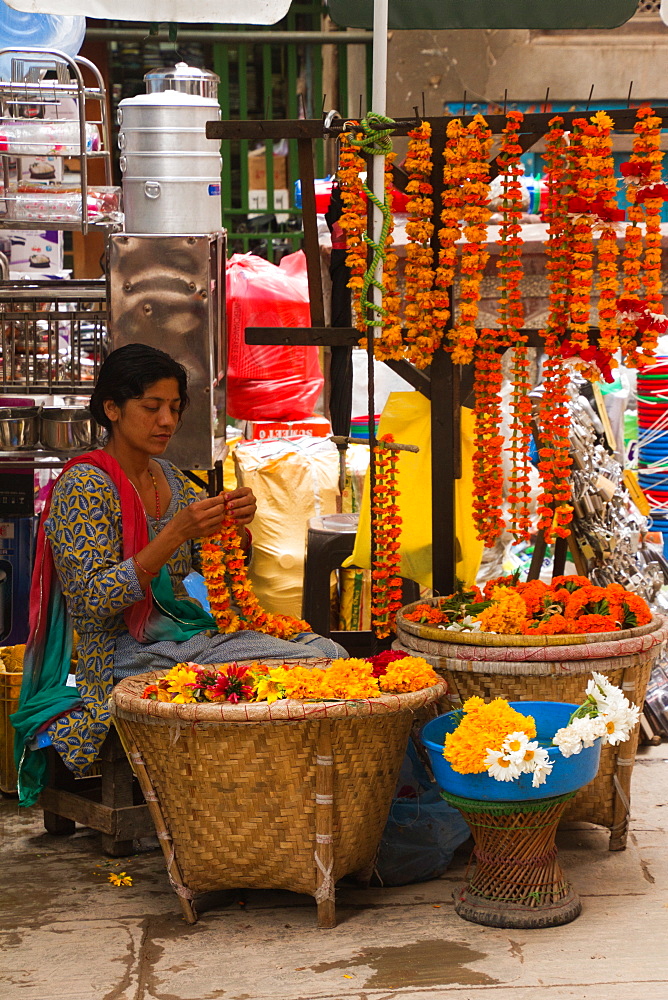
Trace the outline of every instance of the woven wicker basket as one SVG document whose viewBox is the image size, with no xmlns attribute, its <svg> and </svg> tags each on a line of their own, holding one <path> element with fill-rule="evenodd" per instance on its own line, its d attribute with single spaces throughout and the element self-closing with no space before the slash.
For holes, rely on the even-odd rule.
<svg viewBox="0 0 668 1000">
<path fill-rule="evenodd" d="M 335 926 L 334 885 L 344 875 L 370 876 L 406 746 L 414 712 L 444 696 L 445 683 L 413 693 L 354 702 L 307 703 L 285 700 L 273 703 L 209 704 L 182 705 L 140 699 L 142 689 L 160 673 L 131 677 L 121 681 L 112 694 L 111 711 L 153 817 L 165 856 L 170 883 L 178 894 L 187 922 L 196 922 L 192 899 L 199 892 L 238 887 L 283 888 L 315 896 L 320 926 Z M 310 667 L 328 665 L 329 660 L 288 661 Z"/>
<path fill-rule="evenodd" d="M 450 700 L 456 705 L 475 695 L 485 698 L 502 697 L 510 701 L 539 700 L 579 703 L 583 700 L 592 669 L 606 675 L 613 684 L 620 686 L 631 701 L 642 706 L 651 669 L 668 635 L 668 618 L 656 615 L 648 625 L 626 631 L 585 636 L 504 636 L 482 633 L 451 633 L 407 620 L 403 613 L 415 608 L 413 603 L 397 614 L 397 639 L 393 648 L 424 657 L 447 681 Z M 637 728 L 626 743 L 603 749 L 598 777 L 577 795 L 564 814 L 565 821 L 588 821 L 610 828 L 610 850 L 622 850 L 626 845 L 630 800 L 631 775 L 638 741 Z"/>
</svg>

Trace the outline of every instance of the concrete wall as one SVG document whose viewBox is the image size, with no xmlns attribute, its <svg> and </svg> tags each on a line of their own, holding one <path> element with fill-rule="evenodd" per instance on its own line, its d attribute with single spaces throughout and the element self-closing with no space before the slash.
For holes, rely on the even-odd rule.
<svg viewBox="0 0 668 1000">
<path fill-rule="evenodd" d="M 626 100 L 630 82 L 633 81 L 633 97 L 639 99 L 668 98 L 668 29 L 656 14 L 637 15 L 627 25 L 611 30 L 549 32 L 518 30 L 398 31 L 391 32 L 388 60 L 388 113 L 393 116 L 406 116 L 416 104 L 422 112 L 423 92 L 427 116 L 440 114 L 447 102 L 461 103 L 465 89 L 468 101 L 502 102 L 506 88 L 509 99 L 542 101 L 549 86 L 552 100 L 586 100 L 594 83 L 593 107 L 606 100 Z"/>
</svg>

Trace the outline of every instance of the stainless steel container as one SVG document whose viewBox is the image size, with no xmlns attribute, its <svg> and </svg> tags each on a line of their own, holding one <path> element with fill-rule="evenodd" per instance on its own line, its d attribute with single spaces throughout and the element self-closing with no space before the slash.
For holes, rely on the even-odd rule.
<svg viewBox="0 0 668 1000">
<path fill-rule="evenodd" d="M 59 451 L 74 451 L 93 446 L 96 442 L 98 429 L 88 407 L 75 406 L 47 406 L 42 408 L 39 434 L 40 440 L 44 447 Z"/>
<path fill-rule="evenodd" d="M 36 448 L 39 440 L 40 407 L 22 405 L 16 406 L 0 407 L 0 451 L 13 451 Z"/>
<path fill-rule="evenodd" d="M 171 130 L 184 128 L 200 130 L 201 145 L 197 144 L 202 149 L 216 149 L 220 146 L 215 140 L 207 139 L 205 133 L 206 121 L 220 120 L 221 114 L 220 107 L 217 100 L 174 91 L 154 93 L 124 99 L 120 103 L 117 114 L 119 131 L 150 129 L 163 130 L 164 140 L 168 149 L 170 138 L 166 133 Z"/>
<path fill-rule="evenodd" d="M 220 78 L 211 71 L 191 66 L 184 62 L 177 62 L 174 67 L 162 68 L 148 72 L 144 77 L 147 93 L 160 92 L 170 90 L 199 95 L 203 97 L 216 99 Z"/>
<path fill-rule="evenodd" d="M 217 100 L 175 90 L 142 95 L 122 101 L 119 110 L 119 144 L 124 151 L 121 159 L 126 232 L 141 234 L 169 235 L 186 234 L 206 234 L 220 230 L 222 213 L 220 180 L 221 162 L 218 143 L 205 137 L 206 121 L 221 119 Z M 187 149 L 185 135 L 193 144 Z"/>
<path fill-rule="evenodd" d="M 132 179 L 141 178 L 162 179 L 167 172 L 167 164 L 170 176 L 196 181 L 202 178 L 208 179 L 214 178 L 219 180 L 222 168 L 222 159 L 217 152 L 172 151 L 168 153 L 151 151 L 137 151 L 121 155 L 119 162 L 122 173 Z"/>
</svg>

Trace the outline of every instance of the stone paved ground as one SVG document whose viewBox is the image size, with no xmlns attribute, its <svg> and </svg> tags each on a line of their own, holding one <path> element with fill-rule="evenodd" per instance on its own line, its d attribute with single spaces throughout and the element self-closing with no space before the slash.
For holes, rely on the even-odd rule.
<svg viewBox="0 0 668 1000">
<path fill-rule="evenodd" d="M 641 750 L 634 772 L 632 830 L 626 852 L 608 853 L 606 831 L 580 826 L 559 831 L 561 864 L 584 902 L 582 916 L 567 926 L 542 930 L 497 930 L 462 921 L 453 910 L 452 892 L 464 876 L 468 852 L 460 851 L 446 876 L 428 883 L 391 889 L 340 888 L 337 893 L 338 927 L 318 931 L 311 899 L 280 891 L 240 891 L 209 899 L 196 926 L 186 926 L 166 877 L 161 853 L 155 849 L 120 861 L 103 856 L 97 834 L 81 828 L 71 839 L 46 835 L 37 809 L 18 813 L 15 799 L 0 801 L 0 1000 L 329 1000 L 441 1000 L 668 1000 L 668 836 L 668 745 Z M 132 887 L 115 888 L 107 881 L 109 871 L 127 871 L 134 879 Z"/>
</svg>

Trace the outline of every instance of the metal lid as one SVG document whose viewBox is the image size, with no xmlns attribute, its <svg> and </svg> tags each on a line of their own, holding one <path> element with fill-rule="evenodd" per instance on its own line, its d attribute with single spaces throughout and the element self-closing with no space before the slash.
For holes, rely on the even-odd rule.
<svg viewBox="0 0 668 1000">
<path fill-rule="evenodd" d="M 179 62 L 174 66 L 151 71 L 145 74 L 144 78 L 147 93 L 163 92 L 169 90 L 179 91 L 208 98 L 216 98 L 220 79 L 216 74 L 210 71 L 191 66 L 184 62 Z"/>
</svg>

